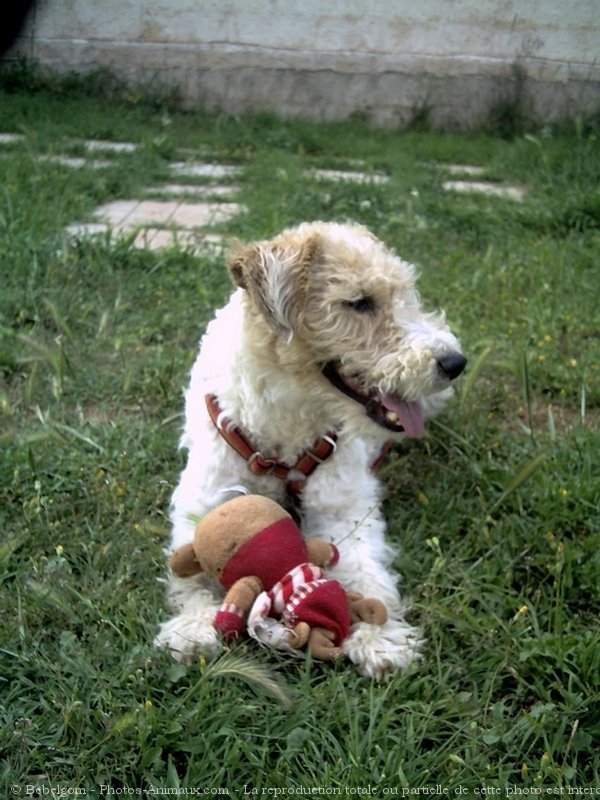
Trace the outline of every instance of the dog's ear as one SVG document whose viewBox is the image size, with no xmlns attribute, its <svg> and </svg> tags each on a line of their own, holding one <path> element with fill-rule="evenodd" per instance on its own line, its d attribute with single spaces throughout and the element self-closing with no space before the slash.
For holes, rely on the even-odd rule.
<svg viewBox="0 0 600 800">
<path fill-rule="evenodd" d="M 319 238 L 317 234 L 312 234 L 299 243 L 289 244 L 276 242 L 272 243 L 263 243 L 235 249 L 229 256 L 228 267 L 233 282 L 248 292 L 272 327 L 282 336 L 290 342 L 298 324 L 301 320 L 308 289 L 311 267 L 317 257 L 319 250 Z"/>
</svg>

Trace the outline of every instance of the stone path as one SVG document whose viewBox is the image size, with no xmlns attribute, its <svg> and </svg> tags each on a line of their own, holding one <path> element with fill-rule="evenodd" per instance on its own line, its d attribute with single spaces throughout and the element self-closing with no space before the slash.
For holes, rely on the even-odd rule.
<svg viewBox="0 0 600 800">
<path fill-rule="evenodd" d="M 180 150 L 181 155 L 190 155 L 190 160 L 172 162 L 169 166 L 173 181 L 143 188 L 142 197 L 108 202 L 94 210 L 91 221 L 74 223 L 67 228 L 67 234 L 73 238 L 98 235 L 109 236 L 131 236 L 134 246 L 154 250 L 177 246 L 199 251 L 223 248 L 223 239 L 213 228 L 244 213 L 247 209 L 234 201 L 240 186 L 230 182 L 241 175 L 242 169 L 236 166 L 198 161 L 196 152 Z M 447 192 L 481 194 L 522 202 L 527 188 L 484 180 L 485 168 L 467 164 L 438 164 L 429 164 L 452 178 L 442 181 L 442 189 Z M 56 154 L 38 156 L 42 160 L 72 169 L 90 168 L 100 170 L 114 167 L 120 155 L 134 152 L 137 147 L 135 143 L 95 140 L 74 140 L 68 143 L 82 147 L 92 158 Z M 363 161 L 353 160 L 351 170 L 314 168 L 306 171 L 306 176 L 315 180 L 351 183 L 362 186 L 386 184 L 391 177 L 381 172 L 368 172 Z M 0 147 L 13 145 L 26 140 L 24 135 L 12 133 L 0 133 Z"/>
<path fill-rule="evenodd" d="M 68 229 L 69 234 L 77 238 L 99 234 L 119 236 L 133 236 L 134 247 L 155 250 L 176 246 L 199 251 L 209 248 L 219 250 L 223 245 L 223 237 L 216 233 L 211 232 L 213 227 L 228 221 L 246 210 L 244 206 L 231 201 L 240 189 L 238 185 L 215 184 L 215 180 L 227 179 L 239 176 L 241 169 L 235 166 L 189 161 L 179 161 L 169 164 L 169 170 L 173 176 L 190 180 L 202 179 L 205 183 L 166 183 L 145 188 L 142 193 L 147 199 L 130 199 L 109 202 L 98 207 L 93 214 L 94 222 L 72 224 Z M 116 153 L 132 151 L 135 147 L 132 143 L 120 142 L 87 141 L 85 148 L 93 152 L 111 150 Z"/>
<path fill-rule="evenodd" d="M 223 237 L 212 229 L 245 212 L 245 207 L 233 201 L 240 187 L 233 183 L 221 183 L 237 178 L 243 170 L 234 166 L 189 160 L 172 162 L 168 168 L 174 179 L 184 179 L 186 183 L 168 182 L 147 187 L 142 190 L 142 197 L 108 202 L 95 209 L 91 221 L 75 222 L 67 227 L 67 234 L 74 239 L 90 236 L 131 237 L 135 247 L 154 250 L 177 246 L 199 251 L 223 248 Z M 92 157 L 71 156 L 59 154 L 39 155 L 40 160 L 63 167 L 74 169 L 90 168 L 96 170 L 114 168 L 120 155 L 134 152 L 138 146 L 134 143 L 97 140 L 69 140 L 68 146 L 77 145 Z M 26 140 L 22 134 L 0 133 L 0 146 L 10 146 Z"/>
<path fill-rule="evenodd" d="M 174 245 L 201 249 L 206 246 L 213 248 L 219 245 L 222 237 L 210 233 L 211 228 L 234 217 L 244 210 L 239 204 L 216 202 L 188 202 L 184 200 L 135 200 L 112 201 L 98 207 L 94 213 L 95 222 L 70 225 L 67 230 L 73 237 L 80 238 L 86 235 L 106 234 L 111 233 L 116 236 L 136 234 L 133 242 L 136 247 L 152 249 L 161 249 Z"/>
</svg>

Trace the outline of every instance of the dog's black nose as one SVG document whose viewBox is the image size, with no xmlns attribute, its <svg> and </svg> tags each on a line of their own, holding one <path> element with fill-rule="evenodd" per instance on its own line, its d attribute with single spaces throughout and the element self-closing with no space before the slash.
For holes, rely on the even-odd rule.
<svg viewBox="0 0 600 800">
<path fill-rule="evenodd" d="M 457 378 L 463 371 L 467 363 L 467 359 L 460 353 L 456 351 L 451 351 L 437 360 L 439 370 L 450 380 Z"/>
</svg>

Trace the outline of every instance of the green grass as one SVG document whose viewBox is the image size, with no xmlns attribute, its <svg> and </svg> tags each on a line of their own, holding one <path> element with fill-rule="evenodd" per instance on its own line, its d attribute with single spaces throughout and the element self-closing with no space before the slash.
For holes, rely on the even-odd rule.
<svg viewBox="0 0 600 800">
<path fill-rule="evenodd" d="M 597 130 L 580 124 L 506 140 L 489 135 L 370 130 L 360 122 L 314 125 L 261 115 L 249 118 L 180 113 L 128 96 L 111 101 L 33 84 L 28 94 L 11 85 L 0 97 L 0 130 L 25 133 L 23 143 L 2 146 L 0 158 L 0 499 L 2 588 L 0 622 L 2 779 L 9 797 L 11 785 L 79 789 L 98 797 L 102 787 L 227 790 L 233 797 L 274 788 L 378 791 L 379 798 L 436 785 L 470 794 L 477 788 L 563 789 L 598 786 L 600 639 L 598 630 L 600 555 L 598 467 L 599 355 L 600 152 Z M 182 146 L 245 168 L 241 198 L 249 212 L 221 229 L 250 240 L 306 219 L 356 219 L 420 267 L 425 302 L 444 307 L 471 360 L 459 398 L 423 439 L 398 448 L 382 467 L 391 540 L 403 542 L 398 564 L 427 642 L 421 665 L 379 684 L 359 678 L 349 663 L 326 666 L 286 660 L 243 642 L 213 664 L 178 665 L 150 646 L 158 621 L 166 617 L 161 583 L 169 497 L 183 463 L 177 448 L 184 385 L 205 323 L 230 290 L 221 258 L 184 251 L 139 252 L 126 242 L 68 242 L 63 229 L 109 199 L 129 197 L 162 177 Z M 490 177 L 530 187 L 524 203 L 443 193 L 444 163 L 481 164 Z M 115 157 L 115 169 L 72 171 L 37 159 L 40 154 L 76 152 L 81 136 L 140 142 L 137 153 Z M 306 168 L 351 166 L 354 158 L 391 175 L 390 184 L 358 188 L 309 180 Z"/>
</svg>

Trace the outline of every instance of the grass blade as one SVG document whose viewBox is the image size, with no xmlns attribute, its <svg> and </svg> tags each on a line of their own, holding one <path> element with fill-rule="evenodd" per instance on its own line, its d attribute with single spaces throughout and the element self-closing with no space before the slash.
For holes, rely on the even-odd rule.
<svg viewBox="0 0 600 800">
<path fill-rule="evenodd" d="M 484 366 L 492 350 L 492 346 L 487 346 L 479 355 L 472 366 L 470 366 L 462 382 L 460 392 L 460 407 L 464 408 L 468 397 Z"/>
<path fill-rule="evenodd" d="M 95 449 L 101 453 L 105 453 L 105 448 L 89 437 L 73 428 L 72 427 L 62 423 L 48 423 L 50 427 L 56 430 L 60 434 L 65 434 Z"/>
<path fill-rule="evenodd" d="M 488 516 L 494 512 L 511 494 L 530 478 L 533 473 L 537 470 L 546 459 L 548 454 L 543 452 L 521 465 L 517 472 L 499 497 L 486 512 Z"/>
<path fill-rule="evenodd" d="M 80 442 L 94 449 L 103 454 L 105 453 L 105 448 L 89 437 L 72 427 L 66 424 L 57 422 L 52 422 L 45 417 L 38 405 L 35 410 L 37 417 L 44 429 L 68 444 L 72 444 L 73 438 L 76 444 Z M 28 441 L 33 441 L 32 437 L 29 437 Z"/>
<path fill-rule="evenodd" d="M 56 326 L 65 336 L 72 345 L 75 339 L 71 330 L 65 319 L 60 314 L 55 305 L 48 299 L 44 297 L 43 303 L 48 310 Z"/>
<path fill-rule="evenodd" d="M 532 395 L 528 361 L 525 349 L 522 353 L 521 364 L 521 376 L 525 397 L 527 412 L 527 418 L 529 431 L 532 441 L 535 441 L 533 422 L 533 414 L 532 410 L 533 406 L 532 401 Z"/>
<path fill-rule="evenodd" d="M 289 709 L 293 706 L 293 702 L 286 688 L 279 679 L 275 678 L 270 671 L 255 661 L 246 657 L 234 654 L 227 654 L 221 658 L 211 662 L 204 668 L 201 681 L 211 680 L 225 676 L 233 677 L 242 680 L 253 688 L 258 687 L 282 704 L 285 708 Z"/>
</svg>

